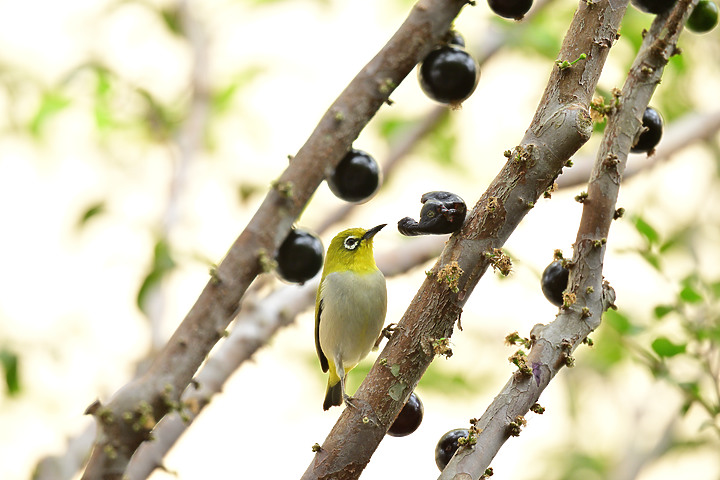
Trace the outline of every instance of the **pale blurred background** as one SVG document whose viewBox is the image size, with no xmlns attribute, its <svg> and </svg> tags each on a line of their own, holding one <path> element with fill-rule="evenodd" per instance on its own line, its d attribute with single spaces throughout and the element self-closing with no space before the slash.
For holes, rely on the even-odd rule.
<svg viewBox="0 0 720 480">
<path fill-rule="evenodd" d="M 0 479 L 28 479 L 42 457 L 64 455 L 69 440 L 87 433 L 92 421 L 82 412 L 95 399 L 107 400 L 172 333 L 206 283 L 211 264 L 218 263 L 260 203 L 271 181 L 280 174 L 334 98 L 402 23 L 413 2 L 406 0 L 222 0 L 190 1 L 32 0 L 0 3 L 0 352 L 5 375 L 0 390 Z M 658 165 L 643 170 L 624 183 L 619 202 L 627 215 L 612 225 L 604 274 L 618 293 L 618 308 L 592 337 L 596 346 L 579 348 L 575 368 L 562 371 L 540 399 L 545 415 L 528 414 L 528 427 L 505 445 L 493 463 L 496 479 L 716 479 L 720 477 L 719 318 L 720 275 L 719 136 L 712 132 L 709 140 L 691 144 Z M 351 225 L 368 227 L 418 215 L 420 194 L 430 190 L 453 190 L 472 207 L 529 125 L 577 1 L 555 0 L 524 23 L 499 20 L 481 0 L 461 13 L 456 23 L 471 52 L 479 52 L 502 34 L 506 45 L 483 65 L 477 92 L 404 156 L 376 196 L 321 234 L 325 246 L 336 232 Z M 452 340 L 453 358 L 436 360 L 416 390 L 425 405 L 424 423 L 411 436 L 384 440 L 361 478 L 436 478 L 434 447 L 441 434 L 478 418 L 515 369 L 506 359 L 518 348 L 504 345 L 504 337 L 515 330 L 526 337 L 534 324 L 551 322 L 557 311 L 540 292 L 539 276 L 558 247 L 570 256 L 582 207 L 573 200 L 585 185 L 575 185 L 538 202 L 506 245 L 515 267 L 508 279 L 488 271 L 468 303 Z M 299 478 L 312 459 L 311 445 L 322 443 L 341 410 L 321 411 L 325 381 L 314 352 L 312 312 L 306 311 L 237 371 L 165 459 L 168 472 L 155 472 L 151 479 Z M 652 103 L 666 119 L 666 134 L 685 118 L 717 114 L 720 82 L 720 32 L 701 35 L 685 33 Z M 421 92 L 413 71 L 354 144 L 384 163 L 394 147 L 437 106 Z M 651 17 L 630 8 L 600 83 L 601 94 L 620 86 Z M 432 261 L 390 280 L 387 323 L 399 320 L 421 283 Z M 314 230 L 342 204 L 323 183 L 297 224 Z M 390 254 L 414 241 L 387 227 L 375 240 L 377 255 Z M 589 168 L 602 127 L 576 157 L 576 169 Z M 353 392 L 377 354 L 372 354 L 351 376 Z M 268 274 L 269 288 L 283 284 Z"/>
</svg>

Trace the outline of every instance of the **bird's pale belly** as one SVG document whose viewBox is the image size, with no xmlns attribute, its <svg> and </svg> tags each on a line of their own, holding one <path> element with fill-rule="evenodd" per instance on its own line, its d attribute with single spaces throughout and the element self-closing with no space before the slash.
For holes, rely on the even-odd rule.
<svg viewBox="0 0 720 480">
<path fill-rule="evenodd" d="M 383 326 L 387 305 L 387 297 L 385 279 L 378 270 L 364 275 L 347 272 L 335 272 L 326 276 L 323 286 L 323 311 L 319 329 L 320 346 L 328 359 L 337 364 L 339 359 L 346 371 L 354 367 L 370 352 Z"/>
</svg>

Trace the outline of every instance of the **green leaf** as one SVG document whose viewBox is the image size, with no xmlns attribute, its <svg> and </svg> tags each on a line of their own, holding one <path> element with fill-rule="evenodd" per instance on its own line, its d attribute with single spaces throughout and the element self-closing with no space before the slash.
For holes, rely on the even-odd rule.
<svg viewBox="0 0 720 480">
<path fill-rule="evenodd" d="M 593 368 L 603 372 L 609 371 L 616 365 L 627 357 L 628 351 L 624 345 L 620 334 L 616 331 L 612 329 L 601 329 L 593 339 L 594 343 L 593 348 L 586 351 L 587 358 L 591 363 Z"/>
<path fill-rule="evenodd" d="M 647 241 L 649 245 L 654 245 L 659 243 L 660 237 L 657 231 L 646 221 L 642 217 L 638 216 L 634 218 L 634 224 L 637 230 Z"/>
<path fill-rule="evenodd" d="M 686 350 L 686 344 L 676 344 L 666 337 L 662 336 L 656 339 L 652 342 L 651 347 L 655 353 L 662 357 L 672 357 L 685 352 Z"/>
<path fill-rule="evenodd" d="M 703 299 L 702 295 L 693 287 L 688 285 L 681 290 L 679 295 L 682 300 L 688 303 L 697 303 L 702 301 Z"/>
<path fill-rule="evenodd" d="M 408 130 L 413 125 L 417 124 L 417 120 L 396 116 L 382 119 L 378 124 L 380 134 L 386 141 L 390 142 L 396 139 L 399 134 Z"/>
<path fill-rule="evenodd" d="M 603 316 L 604 321 L 608 323 L 612 327 L 621 335 L 634 333 L 637 329 L 637 327 L 633 326 L 628 317 L 619 312 L 615 310 L 607 310 Z"/>
<path fill-rule="evenodd" d="M 43 127 L 50 118 L 64 109 L 71 104 L 70 99 L 57 92 L 48 91 L 43 94 L 40 105 L 38 109 L 30 122 L 29 128 L 32 134 L 37 137 L 40 136 Z"/>
<path fill-rule="evenodd" d="M 443 117 L 425 139 L 423 143 L 433 160 L 444 166 L 457 165 L 455 153 L 458 139 L 457 130 L 453 124 L 452 117 L 448 115 Z"/>
<path fill-rule="evenodd" d="M 659 248 L 659 252 L 662 253 L 666 252 L 676 247 L 685 248 L 687 244 L 689 236 L 691 232 L 689 228 L 684 228 L 676 232 L 675 232 L 661 244 Z"/>
<path fill-rule="evenodd" d="M 714 282 L 709 285 L 711 293 L 715 299 L 720 298 L 720 281 L 716 282 Z"/>
<path fill-rule="evenodd" d="M 147 315 L 147 301 L 150 293 L 159 286 L 164 277 L 175 268 L 176 264 L 171 255 L 169 246 L 164 239 L 159 239 L 154 248 L 154 253 L 152 266 L 143 281 L 139 289 L 136 300 L 138 308 Z"/>
<path fill-rule="evenodd" d="M 108 69 L 102 66 L 95 66 L 93 70 L 96 76 L 95 95 L 95 102 L 93 111 L 96 127 L 101 131 L 110 129 L 117 124 L 111 103 L 111 97 L 113 89 L 112 81 L 114 76 Z"/>
<path fill-rule="evenodd" d="M 675 311 L 675 307 L 671 305 L 659 305 L 655 307 L 653 312 L 655 317 L 658 319 L 662 318 L 668 314 L 674 311 Z"/>
<path fill-rule="evenodd" d="M 78 221 L 78 228 L 84 227 L 88 221 L 96 216 L 105 212 L 105 203 L 101 201 L 90 205 L 80 217 Z"/>
<path fill-rule="evenodd" d="M 231 83 L 224 87 L 212 92 L 210 104 L 212 109 L 220 113 L 224 112 L 228 110 L 237 94 L 267 70 L 264 66 L 256 65 L 252 65 L 243 69 L 234 79 Z"/>
<path fill-rule="evenodd" d="M 184 35 L 182 22 L 180 16 L 180 11 L 178 7 L 174 6 L 161 9 L 159 13 L 161 14 L 162 19 L 169 31 L 176 35 L 180 36 Z"/>
<path fill-rule="evenodd" d="M 661 271 L 660 259 L 658 255 L 654 252 L 650 250 L 642 250 L 638 252 L 645 261 L 653 267 L 656 271 Z"/>
<path fill-rule="evenodd" d="M 8 393 L 12 396 L 17 395 L 20 391 L 20 384 L 18 364 L 19 362 L 18 356 L 13 352 L 6 349 L 0 350 L 0 362 L 3 367 L 5 375 L 5 381 Z"/>
</svg>

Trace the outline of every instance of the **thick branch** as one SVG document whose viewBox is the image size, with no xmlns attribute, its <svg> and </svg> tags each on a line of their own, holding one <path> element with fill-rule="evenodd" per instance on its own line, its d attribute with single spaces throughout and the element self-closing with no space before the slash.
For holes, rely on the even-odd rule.
<svg viewBox="0 0 720 480">
<path fill-rule="evenodd" d="M 553 182 L 569 158 L 589 138 L 592 127 L 588 112 L 588 106 L 609 50 L 616 38 L 617 30 L 627 5 L 627 0 L 604 0 L 589 4 L 582 0 L 574 17 L 560 53 L 560 60 L 573 61 L 585 53 L 586 58 L 567 68 L 554 67 L 546 90 L 532 123 L 520 145 L 516 147 L 507 163 L 475 206 L 462 230 L 451 237 L 441 257 L 432 270 L 432 277 L 427 278 L 399 323 L 398 328 L 354 397 L 359 408 L 345 409 L 302 479 L 334 478 L 341 479 L 357 478 L 367 463 L 392 422 L 434 357 L 440 339 L 449 337 L 468 297 L 493 259 L 494 249 L 501 247 L 534 203 Z"/>
<path fill-rule="evenodd" d="M 466 1 L 462 0 L 421 0 L 392 38 L 349 84 L 325 114 L 312 134 L 274 185 L 253 218 L 232 246 L 186 317 L 145 374 L 119 390 L 106 406 L 96 402 L 87 410 L 98 419 L 98 436 L 83 479 L 120 479 L 130 459 L 140 444 L 147 439 L 156 422 L 178 405 L 180 395 L 190 383 L 198 368 L 237 313 L 242 296 L 255 277 L 262 272 L 327 171 L 336 165 L 366 124 L 388 98 L 394 89 L 441 38 Z"/>
<path fill-rule="evenodd" d="M 518 428 L 520 421 L 561 368 L 571 364 L 571 354 L 600 323 L 602 313 L 614 303 L 614 292 L 602 279 L 602 270 L 606 241 L 614 214 L 622 174 L 635 132 L 640 129 L 640 120 L 667 62 L 675 47 L 679 33 L 690 10 L 689 6 L 698 0 L 680 0 L 672 13 L 657 17 L 645 39 L 631 70 L 622 92 L 622 104 L 609 121 L 598 153 L 590 183 L 577 236 L 568 290 L 577 300 L 568 307 L 562 307 L 556 319 L 548 325 L 536 324 L 531 333 L 532 348 L 527 358 L 530 373 L 516 372 L 477 422 L 478 433 L 476 446 L 460 449 L 440 476 L 441 480 L 479 478 L 506 440 L 518 431 L 512 429 L 511 421 Z"/>
</svg>

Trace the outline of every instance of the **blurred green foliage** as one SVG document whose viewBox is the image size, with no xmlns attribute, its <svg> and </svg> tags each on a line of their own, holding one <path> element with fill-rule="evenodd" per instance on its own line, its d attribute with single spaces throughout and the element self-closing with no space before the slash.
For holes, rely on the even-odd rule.
<svg viewBox="0 0 720 480">
<path fill-rule="evenodd" d="M 9 396 L 13 396 L 18 395 L 21 391 L 21 386 L 19 370 L 19 357 L 14 351 L 7 348 L 2 348 L 0 351 L 0 363 L 3 367 L 5 380 L 6 390 Z"/>
</svg>

